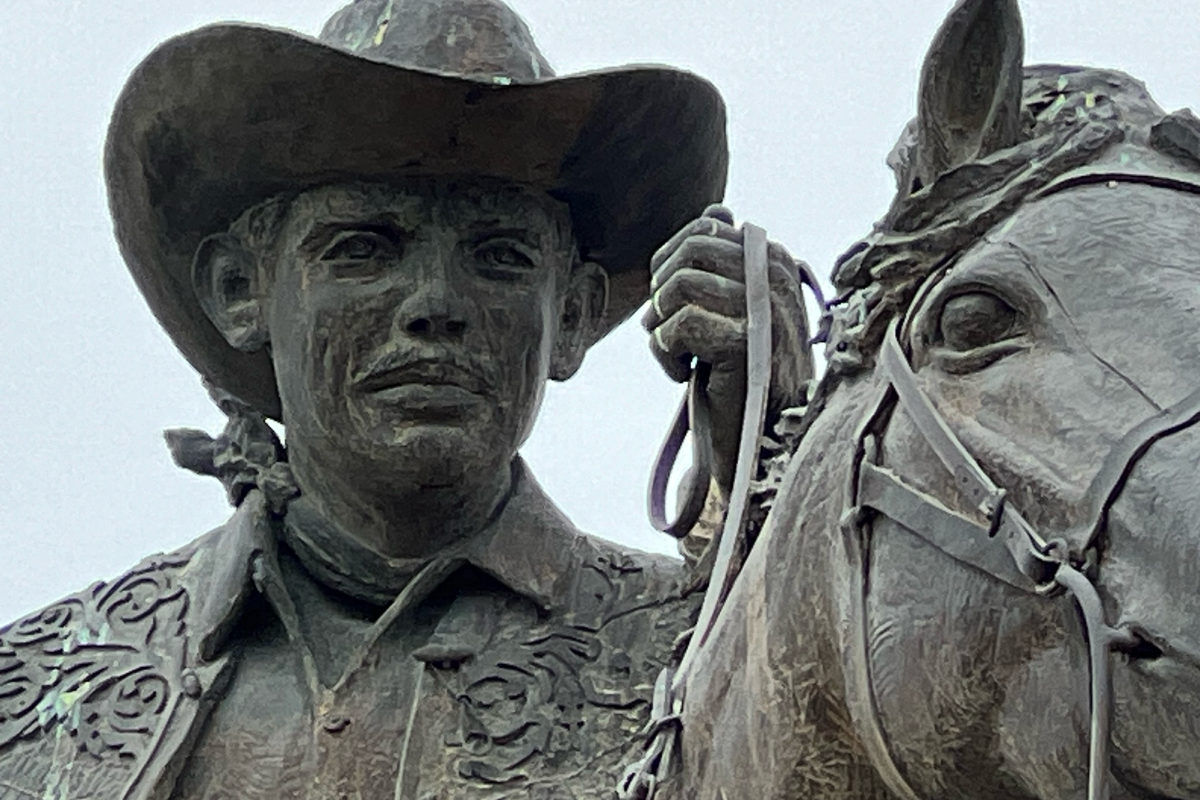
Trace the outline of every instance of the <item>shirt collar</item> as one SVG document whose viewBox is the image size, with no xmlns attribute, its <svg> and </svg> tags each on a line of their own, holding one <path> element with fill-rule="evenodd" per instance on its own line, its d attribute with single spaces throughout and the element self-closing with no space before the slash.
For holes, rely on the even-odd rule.
<svg viewBox="0 0 1200 800">
<path fill-rule="evenodd" d="M 320 534 L 284 537 L 315 578 L 342 591 L 384 604 L 395 598 L 409 580 L 434 562 L 468 563 L 549 612 L 565 610 L 574 577 L 586 546 L 584 538 L 545 493 L 519 456 L 514 462 L 513 492 L 494 521 L 478 534 L 426 559 L 392 560 L 353 540 L 334 539 Z M 212 545 L 214 561 L 204 593 L 206 599 L 197 619 L 199 656 L 205 661 L 214 657 L 238 618 L 246 596 L 254 590 L 254 573 L 274 569 L 276 541 L 280 529 L 257 491 L 252 491 Z M 299 531 L 304 519 L 292 519 L 293 533 Z"/>
</svg>

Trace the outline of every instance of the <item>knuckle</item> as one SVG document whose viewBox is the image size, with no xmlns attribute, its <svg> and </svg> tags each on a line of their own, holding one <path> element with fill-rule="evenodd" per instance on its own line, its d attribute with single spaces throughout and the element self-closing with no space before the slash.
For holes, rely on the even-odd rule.
<svg viewBox="0 0 1200 800">
<path fill-rule="evenodd" d="M 720 203 L 709 204 L 701 216 L 720 220 L 732 226 L 734 219 L 732 211 L 726 206 Z"/>
<path fill-rule="evenodd" d="M 743 268 L 741 263 L 743 258 L 741 245 L 707 236 L 692 237 L 683 245 L 677 253 L 680 265 L 707 272 L 712 272 L 723 276 L 736 275 L 740 276 Z"/>
<path fill-rule="evenodd" d="M 768 251 L 769 259 L 791 267 L 795 263 L 793 258 L 789 252 L 782 244 L 772 241 L 768 243 Z"/>
</svg>

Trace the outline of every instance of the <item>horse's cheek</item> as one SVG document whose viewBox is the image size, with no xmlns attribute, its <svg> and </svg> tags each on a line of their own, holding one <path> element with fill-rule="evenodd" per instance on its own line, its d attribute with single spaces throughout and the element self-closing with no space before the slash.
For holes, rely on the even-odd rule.
<svg viewBox="0 0 1200 800">
<path fill-rule="evenodd" d="M 1084 796 L 1087 784 L 1086 763 L 1088 748 L 1086 734 L 1089 724 L 1088 665 L 1077 638 L 1082 632 L 1066 624 L 1058 629 L 1067 632 L 1067 637 L 1059 635 L 1057 644 L 1032 654 L 1029 660 L 1007 674 L 997 715 L 998 751 L 1003 771 L 1029 794 L 1047 800 L 1071 800 Z M 1070 613 L 1064 602 L 1057 605 Z"/>
<path fill-rule="evenodd" d="M 1039 786 L 1039 797 L 1053 798 L 1052 786 L 1074 791 L 1080 777 L 1072 770 L 1084 753 L 1079 734 L 1085 727 L 1086 695 L 1078 691 L 1079 677 L 1067 649 L 1072 624 L 1059 605 L 1022 593 L 949 558 L 894 522 L 877 518 L 872 531 L 872 562 L 868 614 L 871 677 L 884 729 L 909 780 L 928 796 L 986 796 L 987 790 L 1003 795 L 1013 787 L 1002 777 L 992 787 L 979 787 L 980 765 L 990 766 L 984 773 L 1004 776 L 1018 783 Z M 1009 746 L 996 747 L 996 717 L 1010 720 L 999 733 Z M 1033 784 L 1021 778 L 1022 773 L 1037 777 Z M 1047 746 L 1030 745 L 1035 740 Z"/>
</svg>

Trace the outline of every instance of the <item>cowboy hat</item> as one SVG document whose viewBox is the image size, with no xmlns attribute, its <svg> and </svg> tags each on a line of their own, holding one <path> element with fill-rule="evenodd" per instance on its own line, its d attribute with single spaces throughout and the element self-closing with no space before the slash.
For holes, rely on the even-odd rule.
<svg viewBox="0 0 1200 800">
<path fill-rule="evenodd" d="M 207 379 L 276 419 L 280 408 L 269 351 L 246 353 L 231 347 L 209 321 L 192 289 L 191 263 L 202 239 L 225 229 L 248 208 L 278 194 L 336 182 L 436 176 L 474 176 L 507 180 L 546 192 L 568 204 L 582 256 L 603 266 L 610 275 L 610 298 L 601 336 L 630 315 L 649 295 L 649 256 L 677 229 L 723 195 L 728 158 L 723 101 L 714 86 L 690 73 L 666 67 L 640 65 L 556 78 L 520 17 L 498 0 L 358 0 L 333 16 L 318 40 L 280 29 L 246 24 L 217 24 L 178 36 L 159 46 L 134 70 L 116 104 L 108 133 L 104 168 L 117 242 L 141 292 L 183 355 Z"/>
</svg>

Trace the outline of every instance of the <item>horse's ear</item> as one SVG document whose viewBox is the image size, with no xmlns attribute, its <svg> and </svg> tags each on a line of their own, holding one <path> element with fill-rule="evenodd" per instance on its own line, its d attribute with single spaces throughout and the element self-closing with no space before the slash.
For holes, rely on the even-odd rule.
<svg viewBox="0 0 1200 800">
<path fill-rule="evenodd" d="M 959 0 L 936 36 L 923 65 L 919 102 L 917 153 L 909 189 L 914 191 L 933 182 L 938 176 L 954 168 L 1016 144 L 1019 140 L 1022 96 L 1024 43 L 1023 27 L 1017 0 Z"/>
</svg>

